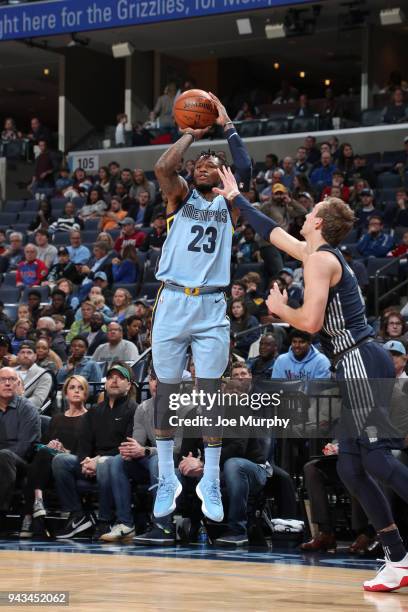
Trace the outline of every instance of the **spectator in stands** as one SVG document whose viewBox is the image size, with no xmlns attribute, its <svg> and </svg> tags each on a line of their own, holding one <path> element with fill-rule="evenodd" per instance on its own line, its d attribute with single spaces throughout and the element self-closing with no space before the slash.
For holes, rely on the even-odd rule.
<svg viewBox="0 0 408 612">
<path fill-rule="evenodd" d="M 3 254 L 0 259 L 6 259 L 6 270 L 13 271 L 17 269 L 19 263 L 24 259 L 23 236 L 20 232 L 12 232 L 9 237 L 10 245 Z"/>
<path fill-rule="evenodd" d="M 120 171 L 121 171 L 119 162 L 113 161 L 109 163 L 108 167 L 110 179 L 110 192 L 112 195 L 115 193 L 116 183 L 120 181 Z"/>
<path fill-rule="evenodd" d="M 311 183 L 319 190 L 323 190 L 327 186 L 331 185 L 332 181 L 333 174 L 335 169 L 330 152 L 324 152 L 321 156 L 321 166 L 312 171 L 310 178 Z"/>
<path fill-rule="evenodd" d="M 93 407 L 85 414 L 78 444 L 77 455 L 69 454 L 60 454 L 52 461 L 52 468 L 58 494 L 63 510 L 71 513 L 64 529 L 57 535 L 57 539 L 66 539 L 86 530 L 93 526 L 93 520 L 84 512 L 76 484 L 78 479 L 89 478 L 91 482 L 97 482 L 99 491 L 99 520 L 97 536 L 101 536 L 105 532 L 110 530 L 111 508 L 112 499 L 110 474 L 110 463 L 113 457 L 118 454 L 120 444 L 126 440 L 132 433 L 134 413 L 137 405 L 131 396 L 132 380 L 130 369 L 121 362 L 114 365 L 108 370 L 105 387 L 105 398 L 103 402 Z"/>
<path fill-rule="evenodd" d="M 60 289 L 56 288 L 52 291 L 51 298 L 51 304 L 44 307 L 41 311 L 41 317 L 51 317 L 56 314 L 58 314 L 65 317 L 67 328 L 71 326 L 74 320 L 74 313 L 71 307 L 67 305 L 66 300 L 66 294 Z"/>
<path fill-rule="evenodd" d="M 112 261 L 115 255 L 114 251 L 111 251 L 107 242 L 102 241 L 94 242 L 93 251 L 93 255 L 87 265 L 82 265 L 80 269 L 82 280 L 82 284 L 79 297 L 80 301 L 89 291 L 92 285 L 96 273 L 103 272 L 106 276 L 109 285 L 113 284 Z"/>
<path fill-rule="evenodd" d="M 312 166 L 307 160 L 307 152 L 306 147 L 302 146 L 297 148 L 296 158 L 294 166 L 294 170 L 297 175 L 301 174 L 302 175 L 308 175 L 312 167 Z"/>
<path fill-rule="evenodd" d="M 123 331 L 120 323 L 113 321 L 107 327 L 107 332 L 108 342 L 99 346 L 96 350 L 93 357 L 95 361 L 103 361 L 112 362 L 116 360 L 131 361 L 136 361 L 139 354 L 138 350 L 133 343 L 123 339 Z"/>
<path fill-rule="evenodd" d="M 146 333 L 143 332 L 143 321 L 137 315 L 133 315 L 127 318 L 126 318 L 122 325 L 124 329 L 124 335 L 125 339 L 133 343 L 137 348 L 140 354 L 144 352 L 148 346 L 146 343 Z"/>
<path fill-rule="evenodd" d="M 49 488 L 52 482 L 52 462 L 55 456 L 59 454 L 76 453 L 83 421 L 83 417 L 86 413 L 85 403 L 88 396 L 89 389 L 87 380 L 83 376 L 71 375 L 64 383 L 62 394 L 67 405 L 63 414 L 57 414 L 52 417 L 47 430 L 41 441 L 43 445 L 39 447 L 27 469 L 27 476 L 24 486 L 24 506 L 23 510 L 24 516 L 20 533 L 21 538 L 30 538 L 33 534 L 33 519 L 44 518 L 47 514 L 43 498 L 43 491 Z"/>
<path fill-rule="evenodd" d="M 401 313 L 395 310 L 390 310 L 381 318 L 380 330 L 377 338 L 379 341 L 384 343 L 390 340 L 394 341 L 398 340 L 404 344 L 404 346 L 408 344 L 408 328 L 407 323 Z"/>
<path fill-rule="evenodd" d="M 33 331 L 32 322 L 26 319 L 18 319 L 15 324 L 13 328 L 13 333 L 11 337 L 11 343 L 12 352 L 15 356 L 18 354 L 21 344 L 25 341 L 29 339 Z"/>
<path fill-rule="evenodd" d="M 165 214 L 158 212 L 154 217 L 152 224 L 153 231 L 149 232 L 146 237 L 142 245 L 139 249 L 140 251 L 145 252 L 153 251 L 160 252 L 165 241 L 167 236 Z"/>
<path fill-rule="evenodd" d="M 243 263 L 260 262 L 261 258 L 259 249 L 259 245 L 255 239 L 255 232 L 251 226 L 247 225 L 244 230 L 240 241 L 237 246 L 237 250 L 236 257 L 239 263 Z"/>
<path fill-rule="evenodd" d="M 136 199 L 141 191 L 147 191 L 149 194 L 151 203 L 154 203 L 156 196 L 156 188 L 153 182 L 148 180 L 143 170 L 137 167 L 133 172 L 133 180 L 134 186 L 131 188 L 129 193 L 130 197 Z"/>
<path fill-rule="evenodd" d="M 41 292 L 37 289 L 31 289 L 28 293 L 27 300 L 30 314 L 30 318 L 36 326 L 39 318 L 41 315 Z"/>
<path fill-rule="evenodd" d="M 254 380 L 258 379 L 267 380 L 271 379 L 273 366 L 275 362 L 277 353 L 278 352 L 275 338 L 273 334 L 269 333 L 261 336 L 259 346 L 259 356 L 248 360 L 247 364 Z"/>
<path fill-rule="evenodd" d="M 299 192 L 296 198 L 295 198 L 298 203 L 307 211 L 305 212 L 310 212 L 313 208 L 315 204 L 312 194 L 309 192 L 305 191 L 303 192 Z M 302 219 L 303 217 L 300 216 L 295 218 L 295 221 Z"/>
<path fill-rule="evenodd" d="M 121 147 L 122 146 L 126 146 L 127 143 L 126 138 L 126 133 L 131 132 L 132 127 L 128 120 L 128 116 L 124 113 L 119 113 L 117 116 L 117 124 L 115 130 L 115 146 Z"/>
<path fill-rule="evenodd" d="M 157 121 L 159 127 L 165 129 L 174 127 L 173 108 L 177 91 L 177 87 L 174 82 L 170 82 L 165 87 L 162 95 L 158 98 L 154 107 L 150 114 L 150 121 Z"/>
<path fill-rule="evenodd" d="M 52 225 L 55 221 L 52 215 L 52 209 L 50 201 L 48 199 L 44 199 L 39 202 L 39 208 L 38 213 L 31 223 L 29 224 L 27 232 L 30 233 L 35 232 L 41 229 L 47 231 L 50 225 Z"/>
<path fill-rule="evenodd" d="M 74 202 L 67 202 L 65 205 L 63 214 L 58 217 L 56 221 L 52 222 L 49 227 L 49 231 L 53 234 L 60 232 L 70 232 L 78 231 L 80 236 L 80 230 L 83 229 L 83 222 L 76 214 L 76 210 Z"/>
<path fill-rule="evenodd" d="M 275 168 L 272 173 L 272 179 L 270 184 L 261 191 L 259 198 L 260 202 L 265 202 L 269 201 L 272 195 L 272 191 L 275 184 L 281 184 L 281 179 L 284 174 L 283 168 Z"/>
<path fill-rule="evenodd" d="M 1 133 L 1 141 L 6 142 L 11 142 L 22 138 L 22 133 L 18 131 L 15 122 L 13 118 L 7 117 L 4 121 L 4 128 Z"/>
<path fill-rule="evenodd" d="M 46 277 L 48 273 L 48 269 L 44 263 L 44 262 L 38 259 L 38 250 L 36 246 L 32 244 L 28 244 L 24 249 L 25 258 L 17 265 L 16 280 L 16 287 L 28 287 L 39 286 Z"/>
<path fill-rule="evenodd" d="M 138 203 L 136 199 L 131 197 L 128 192 L 125 186 L 122 182 L 118 181 L 115 185 L 115 193 L 112 195 L 120 196 L 122 204 L 122 209 L 126 211 L 127 215 L 133 218 L 137 217 L 136 216 L 138 207 Z"/>
<path fill-rule="evenodd" d="M 407 172 L 408 168 L 408 137 L 407 135 L 404 139 L 404 151 L 402 151 L 394 166 L 394 171 L 398 172 L 399 173 L 403 176 L 404 172 Z"/>
<path fill-rule="evenodd" d="M 404 91 L 400 88 L 396 88 L 392 94 L 391 99 L 391 103 L 382 110 L 383 122 L 387 124 L 391 124 L 402 123 L 408 121 L 408 107 L 404 100 Z"/>
<path fill-rule="evenodd" d="M 304 145 L 307 152 L 307 162 L 313 166 L 320 160 L 321 155 L 318 148 L 316 146 L 316 137 L 310 135 L 305 138 Z"/>
<path fill-rule="evenodd" d="M 357 219 L 356 226 L 360 231 L 367 229 L 369 221 L 373 215 L 380 216 L 382 222 L 382 216 L 379 210 L 377 210 L 374 204 L 374 193 L 370 188 L 366 188 L 360 191 L 361 208 L 360 206 L 356 212 Z"/>
<path fill-rule="evenodd" d="M 6 248 L 6 243 L 7 239 L 6 234 L 6 230 L 4 229 L 0 229 L 0 256 L 5 254 Z"/>
<path fill-rule="evenodd" d="M 100 221 L 98 228 L 101 231 L 108 231 L 120 228 L 119 227 L 119 223 L 127 216 L 127 212 L 122 209 L 122 202 L 120 196 L 113 196 L 111 199 L 110 206 L 105 212 Z"/>
<path fill-rule="evenodd" d="M 286 291 L 289 299 L 296 301 L 300 306 L 303 302 L 303 288 L 299 284 L 294 282 L 294 270 L 289 267 L 283 267 L 279 274 L 286 286 Z"/>
<path fill-rule="evenodd" d="M 329 379 L 331 376 L 330 369 L 331 365 L 327 357 L 318 351 L 312 344 L 312 337 L 309 333 L 298 330 L 293 330 L 290 335 L 291 344 L 288 353 L 282 354 L 278 356 L 273 367 L 272 375 L 272 379 L 303 380 Z"/>
<path fill-rule="evenodd" d="M 83 199 L 87 198 L 89 192 L 92 187 L 92 181 L 91 177 L 86 175 L 85 171 L 81 168 L 76 168 L 73 173 L 73 185 L 69 187 L 63 191 L 63 196 L 71 200 L 78 197 Z"/>
<path fill-rule="evenodd" d="M 140 267 L 135 247 L 131 245 L 128 245 L 123 248 L 121 258 L 115 257 L 112 261 L 112 267 L 113 279 L 115 283 L 121 283 L 130 284 L 135 283 L 138 281 L 140 274 Z"/>
<path fill-rule="evenodd" d="M 136 229 L 134 219 L 127 217 L 119 224 L 122 226 L 122 231 L 120 235 L 115 242 L 114 250 L 120 255 L 124 246 L 131 245 L 137 248 L 141 246 L 145 239 L 145 233 L 141 231 Z"/>
<path fill-rule="evenodd" d="M 113 298 L 113 316 L 117 322 L 121 323 L 131 315 L 135 314 L 135 308 L 132 302 L 132 297 L 130 293 L 127 289 L 122 288 L 118 288 L 115 292 Z"/>
<path fill-rule="evenodd" d="M 66 337 L 66 342 L 70 343 L 75 336 L 80 335 L 88 334 L 91 330 L 90 324 L 91 318 L 95 311 L 95 305 L 90 301 L 84 301 L 81 305 L 81 319 L 75 320 L 72 324 L 68 333 Z"/>
<path fill-rule="evenodd" d="M 35 243 L 37 247 L 37 258 L 45 263 L 44 264 L 49 270 L 55 262 L 57 255 L 57 250 L 55 246 L 49 243 L 49 235 L 47 230 L 43 229 L 40 229 L 35 232 Z"/>
<path fill-rule="evenodd" d="M 406 349 L 403 343 L 395 340 L 391 340 L 384 344 L 384 348 L 389 351 L 394 363 L 396 374 L 396 378 L 400 378 L 404 379 L 408 378 L 408 374 L 406 372 L 407 358 L 407 354 Z"/>
<path fill-rule="evenodd" d="M 4 312 L 4 302 L 0 300 L 0 334 L 8 334 L 11 330 L 13 325 L 11 320 L 8 315 Z"/>
<path fill-rule="evenodd" d="M 246 284 L 241 280 L 233 280 L 230 291 L 230 297 L 227 302 L 229 308 L 232 300 L 237 299 L 245 299 L 246 293 Z"/>
<path fill-rule="evenodd" d="M 35 444 L 40 438 L 40 416 L 30 401 L 17 395 L 19 378 L 15 370 L 9 367 L 2 367 L 0 371 L 0 410 L 2 426 L 2 437 L 0 453 L 0 521 L 4 525 L 5 514 L 9 508 L 17 479 L 24 475 L 26 471 L 26 463 L 32 452 Z"/>
<path fill-rule="evenodd" d="M 325 187 L 322 192 L 321 197 L 323 199 L 327 196 L 334 195 L 332 191 L 333 188 L 338 188 L 339 192 L 337 196 L 334 197 L 340 197 L 343 201 L 348 202 L 350 195 L 350 191 L 349 187 L 345 183 L 345 176 L 341 170 L 335 170 L 333 173 L 331 186 Z"/>
<path fill-rule="evenodd" d="M 95 310 L 91 317 L 90 322 L 90 331 L 81 335 L 87 340 L 89 347 L 88 345 L 87 355 L 92 357 L 95 351 L 101 344 L 105 344 L 107 341 L 107 335 L 105 331 L 105 322 L 103 314 Z"/>
<path fill-rule="evenodd" d="M 74 182 L 73 178 L 70 175 L 70 171 L 68 167 L 64 166 L 60 168 L 55 181 L 55 189 L 57 193 L 62 195 L 63 192 L 73 186 Z"/>
<path fill-rule="evenodd" d="M 282 183 L 275 183 L 272 188 L 272 195 L 271 202 L 262 205 L 261 210 L 263 213 L 270 217 L 284 229 L 288 230 L 291 221 L 297 217 L 301 217 L 306 214 L 306 210 L 297 202 L 290 197 L 286 188 Z"/>
<path fill-rule="evenodd" d="M 82 335 L 80 336 L 74 336 L 71 341 L 70 348 L 70 355 L 65 366 L 58 371 L 57 380 L 59 384 L 63 383 L 66 379 L 72 375 L 81 375 L 90 383 L 100 383 L 102 376 L 101 369 L 94 359 L 90 359 L 86 357 L 89 347 L 87 339 Z"/>
<path fill-rule="evenodd" d="M 28 305 L 28 304 L 23 303 L 19 303 L 17 309 L 17 320 L 22 319 L 28 320 L 28 321 L 32 322 L 32 319 L 30 309 Z"/>
<path fill-rule="evenodd" d="M 11 340 L 8 336 L 4 334 L 0 334 L 0 368 L 7 367 L 13 367 L 17 364 L 17 360 L 16 356 L 12 354 Z"/>
<path fill-rule="evenodd" d="M 282 163 L 282 168 L 284 173 L 280 180 L 282 184 L 284 184 L 288 191 L 291 191 L 293 187 L 293 182 L 295 177 L 294 162 L 293 158 L 289 156 L 285 156 Z"/>
<path fill-rule="evenodd" d="M 402 255 L 404 255 L 408 253 L 408 231 L 407 229 L 402 236 L 402 240 L 401 241 L 388 255 L 392 255 L 394 257 L 398 257 Z"/>
<path fill-rule="evenodd" d="M 247 101 L 244 101 L 241 106 L 234 118 L 234 121 L 242 121 L 255 120 L 258 114 L 254 106 Z"/>
<path fill-rule="evenodd" d="M 241 279 L 247 291 L 243 297 L 248 309 L 248 314 L 253 315 L 259 320 L 264 313 L 267 312 L 266 306 L 263 294 L 263 281 L 260 274 L 251 270 Z"/>
<path fill-rule="evenodd" d="M 386 206 L 384 213 L 384 219 L 388 221 L 388 225 L 395 227 L 401 226 L 402 227 L 408 227 L 408 195 L 406 189 L 400 189 L 396 192 L 395 199 L 396 197 L 396 202 Z"/>
<path fill-rule="evenodd" d="M 383 231 L 384 229 L 382 217 L 381 215 L 370 215 L 368 222 L 368 231 L 362 235 L 357 245 L 357 249 L 362 256 L 367 257 L 373 256 L 374 257 L 384 257 L 391 251 L 394 244 L 394 237 Z"/>
<path fill-rule="evenodd" d="M 69 251 L 66 247 L 62 246 L 58 248 L 57 255 L 57 262 L 51 268 L 48 273 L 46 280 L 42 282 L 42 285 L 48 285 L 52 288 L 60 279 L 67 279 L 74 284 L 79 284 L 81 279 L 80 275 L 75 264 L 71 262 Z"/>
<path fill-rule="evenodd" d="M 56 375 L 58 371 L 62 368 L 62 361 L 56 353 L 50 348 L 49 339 L 44 337 L 37 340 L 35 346 L 37 358 L 36 364 L 41 368 L 48 370 L 52 372 Z"/>
<path fill-rule="evenodd" d="M 354 171 L 354 153 L 351 144 L 347 143 L 342 143 L 339 150 L 339 153 L 336 164 L 337 168 L 342 172 L 345 179 L 346 185 L 353 175 Z"/>
<path fill-rule="evenodd" d="M 34 195 L 40 191 L 38 190 L 48 189 L 53 190 L 55 183 L 55 176 L 54 176 L 58 169 L 58 164 L 54 155 L 48 150 L 48 146 L 46 140 L 41 140 L 38 142 L 39 154 L 35 162 L 34 174 L 31 183 L 28 188 Z"/>
<path fill-rule="evenodd" d="M 82 207 L 78 212 L 78 215 L 81 220 L 98 219 L 104 216 L 107 209 L 107 205 L 103 198 L 103 192 L 98 188 L 91 188 L 89 192 L 87 200 L 87 204 Z"/>
<path fill-rule="evenodd" d="M 100 188 L 104 194 L 109 194 L 111 186 L 111 178 L 108 166 L 103 166 L 98 169 L 98 176 L 94 184 L 95 186 Z"/>
<path fill-rule="evenodd" d="M 38 338 L 46 336 L 49 340 L 50 347 L 60 358 L 64 363 L 66 359 L 66 345 L 63 333 L 57 329 L 57 325 L 53 318 L 48 316 L 43 316 L 38 319 L 36 329 L 36 333 Z"/>
<path fill-rule="evenodd" d="M 357 259 L 353 259 L 353 256 L 351 251 L 347 245 L 341 245 L 339 248 L 345 259 L 347 263 L 354 273 L 357 279 L 359 285 L 363 293 L 365 293 L 368 287 L 369 281 L 367 269 L 363 262 Z"/>
<path fill-rule="evenodd" d="M 137 203 L 138 205 L 135 217 L 135 223 L 137 228 L 144 227 L 148 227 L 155 207 L 153 203 L 150 203 L 150 196 L 148 191 L 144 190 L 140 190 L 136 198 Z"/>
<path fill-rule="evenodd" d="M 361 155 L 355 155 L 351 177 L 353 181 L 360 180 L 366 181 L 365 187 L 370 187 L 374 188 L 377 182 L 375 173 L 372 167 L 368 165 L 365 157 Z M 349 185 L 350 183 L 350 177 L 349 179 Z"/>
<path fill-rule="evenodd" d="M 87 247 L 81 244 L 81 232 L 77 230 L 70 230 L 70 246 L 67 247 L 69 252 L 71 262 L 83 266 L 87 264 L 91 257 L 91 253 Z M 82 270 L 81 268 L 81 273 L 83 273 Z"/>
<path fill-rule="evenodd" d="M 124 168 L 121 170 L 120 177 L 120 182 L 124 185 L 127 192 L 129 193 L 130 189 L 134 186 L 132 175 L 132 171 L 128 168 Z"/>
<path fill-rule="evenodd" d="M 24 388 L 24 395 L 39 411 L 48 398 L 53 386 L 53 380 L 50 373 L 36 364 L 37 356 L 35 350 L 35 345 L 32 341 L 24 340 L 20 345 L 17 360 L 18 365 L 15 369 L 23 380 Z"/>
<path fill-rule="evenodd" d="M 341 113 L 334 95 L 334 92 L 332 88 L 329 87 L 325 89 L 324 96 L 325 99 L 320 111 L 321 118 L 329 121 L 325 126 L 326 129 L 330 129 L 332 126 L 332 121 L 333 117 L 338 117 Z"/>
<path fill-rule="evenodd" d="M 278 167 L 278 157 L 274 154 L 266 154 L 264 164 L 264 169 L 259 171 L 255 178 L 256 184 L 262 186 L 263 188 L 266 187 L 272 183 L 272 174 L 274 170 Z"/>
<path fill-rule="evenodd" d="M 66 297 L 66 304 L 74 310 L 78 307 L 79 303 L 77 297 L 73 295 L 74 291 L 74 286 L 71 280 L 66 278 L 62 278 L 56 281 L 56 288 L 57 288 L 64 292 Z"/>
<path fill-rule="evenodd" d="M 102 294 L 105 298 L 106 304 L 112 309 L 113 303 L 113 291 L 109 285 L 108 278 L 105 272 L 101 272 L 97 272 L 94 276 L 93 284 L 101 288 Z"/>
<path fill-rule="evenodd" d="M 236 338 L 235 351 L 246 359 L 251 345 L 254 342 L 259 338 L 260 334 L 259 327 L 259 323 L 255 316 L 249 315 L 247 306 L 244 300 L 240 298 L 236 299 L 233 299 L 228 309 L 228 313 L 231 323 L 231 331 L 235 336 L 247 330 L 252 330 L 247 333 L 240 335 Z"/>
<path fill-rule="evenodd" d="M 307 94 L 301 94 L 299 98 L 299 105 L 295 110 L 293 114 L 296 117 L 305 118 L 309 118 L 314 116 L 314 112 L 310 106 L 308 96 Z"/>
<path fill-rule="evenodd" d="M 285 104 L 297 102 L 296 101 L 298 97 L 298 92 L 296 88 L 290 85 L 290 83 L 286 80 L 282 80 L 281 85 L 281 89 L 277 93 L 275 99 L 273 100 L 273 104 Z"/>
<path fill-rule="evenodd" d="M 40 122 L 39 118 L 35 117 L 31 119 L 30 125 L 31 129 L 27 136 L 32 143 L 36 145 L 40 145 L 40 142 L 43 141 L 49 145 L 51 142 L 51 133 L 48 127 L 47 127 Z"/>
</svg>

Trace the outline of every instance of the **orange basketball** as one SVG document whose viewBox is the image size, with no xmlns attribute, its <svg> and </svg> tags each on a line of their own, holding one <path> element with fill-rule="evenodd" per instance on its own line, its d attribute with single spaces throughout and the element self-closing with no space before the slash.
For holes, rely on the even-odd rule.
<svg viewBox="0 0 408 612">
<path fill-rule="evenodd" d="M 183 129 L 188 127 L 196 129 L 208 127 L 214 124 L 218 116 L 217 108 L 207 92 L 199 89 L 191 89 L 181 94 L 176 100 L 173 111 L 175 120 L 178 126 Z"/>
</svg>

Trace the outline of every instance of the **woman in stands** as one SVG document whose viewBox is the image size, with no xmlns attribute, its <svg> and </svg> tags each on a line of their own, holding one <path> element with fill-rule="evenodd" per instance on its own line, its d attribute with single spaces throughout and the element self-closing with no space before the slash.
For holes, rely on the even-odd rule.
<svg viewBox="0 0 408 612">
<path fill-rule="evenodd" d="M 337 168 L 343 172 L 345 180 L 345 184 L 348 185 L 354 172 L 354 153 L 351 144 L 347 143 L 342 143 L 339 150 L 339 154 L 336 165 L 337 165 Z"/>
<path fill-rule="evenodd" d="M 115 284 L 116 283 L 132 284 L 137 282 L 140 277 L 140 266 L 136 249 L 133 245 L 128 245 L 123 248 L 121 258 L 116 257 L 112 261 L 112 271 Z"/>
<path fill-rule="evenodd" d="M 405 345 L 408 345 L 408 326 L 403 316 L 396 310 L 388 310 L 382 318 L 378 338 L 379 341 L 384 343 L 391 340 L 397 340 L 401 342 Z"/>
<path fill-rule="evenodd" d="M 55 352 L 50 349 L 50 345 L 48 337 L 43 337 L 38 339 L 36 343 L 37 365 L 56 374 L 58 370 L 62 368 L 63 364 L 61 359 Z"/>
<path fill-rule="evenodd" d="M 228 309 L 228 315 L 230 319 L 231 327 L 231 334 L 235 335 L 246 330 L 253 330 L 236 338 L 235 351 L 236 352 L 246 359 L 248 355 L 251 344 L 259 338 L 260 334 L 259 329 L 251 329 L 259 327 L 259 322 L 255 316 L 249 315 L 246 303 L 243 299 L 238 298 L 232 300 Z"/>
<path fill-rule="evenodd" d="M 11 345 L 13 354 L 17 356 L 21 344 L 24 340 L 31 339 L 31 334 L 33 331 L 32 323 L 26 319 L 19 319 L 15 324 L 13 330 L 13 334 L 11 338 Z"/>
<path fill-rule="evenodd" d="M 135 169 L 132 174 L 134 183 L 134 186 L 130 188 L 129 194 L 130 198 L 137 199 L 140 191 L 148 191 L 150 196 L 149 203 L 154 203 L 156 195 L 156 188 L 153 182 L 148 180 L 143 170 L 141 169 Z"/>
<path fill-rule="evenodd" d="M 109 167 L 103 166 L 98 169 L 98 177 L 94 184 L 94 185 L 98 187 L 106 194 L 110 193 L 111 179 L 109 171 Z"/>
<path fill-rule="evenodd" d="M 87 204 L 81 208 L 78 212 L 79 218 L 83 220 L 96 219 L 102 217 L 105 213 L 107 209 L 107 205 L 103 198 L 103 191 L 99 188 L 95 187 L 90 190 L 87 200 Z"/>
<path fill-rule="evenodd" d="M 103 231 L 98 234 L 98 235 L 95 242 L 105 242 L 107 243 L 109 247 L 109 251 L 112 251 L 114 248 L 114 241 L 112 237 L 108 232 L 104 231 Z"/>
<path fill-rule="evenodd" d="M 39 209 L 37 215 L 29 225 L 28 228 L 28 233 L 33 233 L 39 229 L 43 229 L 48 230 L 49 227 L 55 220 L 52 215 L 52 207 L 50 202 L 46 199 L 39 202 Z"/>
<path fill-rule="evenodd" d="M 61 279 L 57 281 L 56 286 L 57 288 L 65 293 L 66 297 L 66 305 L 71 308 L 75 311 L 79 307 L 79 302 L 78 298 L 74 294 L 74 285 L 70 280 L 65 278 L 61 278 Z"/>
<path fill-rule="evenodd" d="M 137 347 L 140 354 L 142 354 L 150 345 L 150 343 L 146 341 L 147 334 L 143 330 L 143 323 L 142 319 L 135 315 L 129 317 L 123 322 L 122 326 L 124 330 L 124 338 L 129 341 L 133 343 Z"/>
<path fill-rule="evenodd" d="M 115 319 L 118 323 L 121 323 L 130 316 L 135 314 L 135 307 L 132 303 L 132 297 L 130 293 L 127 289 L 122 288 L 118 288 L 115 292 L 113 298 L 113 315 Z"/>
<path fill-rule="evenodd" d="M 84 414 L 87 412 L 85 404 L 89 391 L 88 383 L 84 377 L 77 375 L 72 375 L 65 381 L 62 394 L 68 406 L 64 414 L 57 414 L 52 417 L 47 430 L 42 437 L 43 444 L 38 446 L 34 459 L 28 467 L 26 483 L 24 487 L 24 517 L 20 533 L 20 537 L 28 538 L 32 536 L 33 519 L 45 518 L 46 514 L 43 499 L 43 491 L 50 486 L 52 479 L 52 460 L 58 453 L 76 453 Z"/>
<path fill-rule="evenodd" d="M 11 349 L 11 342 L 7 335 L 3 334 L 0 334 L 0 368 L 7 367 L 13 367 L 17 364 L 17 360 L 16 356 L 12 354 Z"/>
</svg>

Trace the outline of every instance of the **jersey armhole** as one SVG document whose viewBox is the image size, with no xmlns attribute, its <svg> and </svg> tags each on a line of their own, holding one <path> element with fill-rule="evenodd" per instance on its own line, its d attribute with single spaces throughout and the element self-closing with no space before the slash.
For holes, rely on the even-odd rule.
<svg viewBox="0 0 408 612">
<path fill-rule="evenodd" d="M 338 249 L 327 244 L 325 244 L 318 248 L 319 253 L 320 252 L 327 252 L 332 254 L 335 256 L 339 263 L 342 271 L 341 276 L 337 283 L 332 287 L 329 288 L 329 291 L 335 291 L 336 287 L 340 284 L 343 279 L 344 273 L 344 268 L 345 264 L 347 265 L 342 256 Z"/>
</svg>

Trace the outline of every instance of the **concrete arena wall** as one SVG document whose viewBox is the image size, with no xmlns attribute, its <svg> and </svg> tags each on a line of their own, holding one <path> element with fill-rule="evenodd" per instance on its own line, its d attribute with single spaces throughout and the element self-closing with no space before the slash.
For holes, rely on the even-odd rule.
<svg viewBox="0 0 408 612">
<path fill-rule="evenodd" d="M 408 123 L 394 126 L 380 126 L 329 131 L 313 132 L 319 143 L 336 134 L 340 142 L 349 142 L 356 153 L 367 153 L 399 150 L 403 150 L 403 140 L 408 134 Z M 165 145 L 144 147 L 103 149 L 90 151 L 77 151 L 69 153 L 69 159 L 93 155 L 98 156 L 99 165 L 107 165 L 110 161 L 115 160 L 123 167 L 135 168 L 140 167 L 146 170 L 151 170 L 159 157 L 169 146 Z M 298 133 L 259 137 L 245 139 L 245 143 L 252 158 L 256 161 L 263 161 L 266 154 L 275 153 L 280 159 L 286 155 L 294 155 L 297 147 L 304 143 L 304 139 L 311 133 Z M 204 140 L 193 144 L 186 153 L 186 158 L 195 158 L 203 149 L 224 150 L 228 153 L 229 149 L 225 140 L 218 140 L 208 141 Z"/>
</svg>

